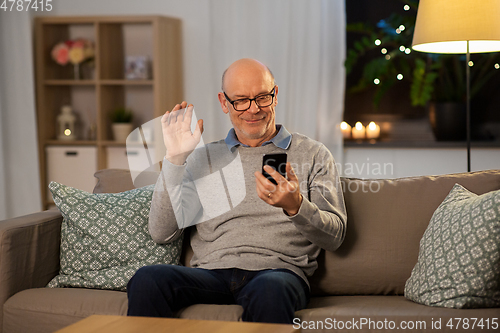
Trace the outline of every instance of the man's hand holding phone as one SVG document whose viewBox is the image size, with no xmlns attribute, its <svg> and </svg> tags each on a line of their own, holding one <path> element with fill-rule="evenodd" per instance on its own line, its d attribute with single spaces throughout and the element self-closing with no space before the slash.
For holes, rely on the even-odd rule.
<svg viewBox="0 0 500 333">
<path fill-rule="evenodd" d="M 287 178 L 284 177 L 277 171 L 273 167 L 266 165 L 262 168 L 276 181 L 276 185 L 269 180 L 260 172 L 255 172 L 257 193 L 260 198 L 267 203 L 273 206 L 282 208 L 288 215 L 292 216 L 297 214 L 300 208 L 303 199 L 299 189 L 299 181 L 289 162 L 286 162 L 286 174 Z"/>
<path fill-rule="evenodd" d="M 167 111 L 161 118 L 162 130 L 164 142 L 167 151 L 166 154 L 166 159 L 170 161 L 172 164 L 183 165 L 190 153 L 194 150 L 200 141 L 203 130 L 203 119 L 198 120 L 196 129 L 193 133 L 191 130 L 191 121 L 192 119 L 194 106 L 191 104 L 187 105 L 187 102 L 183 101 L 181 104 L 177 104 L 171 111 Z"/>
</svg>

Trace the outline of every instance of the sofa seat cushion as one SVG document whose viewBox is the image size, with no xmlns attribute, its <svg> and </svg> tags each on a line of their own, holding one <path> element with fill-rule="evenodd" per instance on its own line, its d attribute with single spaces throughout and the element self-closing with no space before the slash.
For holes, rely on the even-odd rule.
<svg viewBox="0 0 500 333">
<path fill-rule="evenodd" d="M 11 297 L 4 305 L 4 332 L 14 333 L 19 332 L 53 332 L 94 314 L 105 315 L 126 315 L 128 307 L 127 295 L 125 292 L 105 290 L 78 288 L 35 288 L 22 291 Z M 240 305 L 222 305 L 196 304 L 178 311 L 175 316 L 186 319 L 211 320 L 240 321 L 243 310 Z"/>
<path fill-rule="evenodd" d="M 110 315 L 126 315 L 128 306 L 127 293 L 118 291 L 77 288 L 36 288 L 22 291 L 9 298 L 4 305 L 4 332 L 52 332 L 74 323 L 93 314 Z"/>
<path fill-rule="evenodd" d="M 185 319 L 208 320 L 238 321 L 242 321 L 241 320 L 243 309 L 240 305 L 224 305 L 202 304 L 196 304 L 185 308 L 177 312 L 175 316 L 181 318 Z"/>
<path fill-rule="evenodd" d="M 329 332 L 336 331 L 329 328 L 327 318 L 333 325 L 333 320 L 347 322 L 357 321 L 359 330 L 355 327 L 351 331 L 360 332 L 386 331 L 377 329 L 376 325 L 392 325 L 389 321 L 393 321 L 396 329 L 408 321 L 413 321 L 407 325 L 423 325 L 415 321 L 425 321 L 425 327 L 415 328 L 408 331 L 417 332 L 439 332 L 443 331 L 458 332 L 471 332 L 463 327 L 457 330 L 458 318 L 469 319 L 472 326 L 472 318 L 483 318 L 484 329 L 479 331 L 494 331 L 492 326 L 493 318 L 498 318 L 499 309 L 458 309 L 430 307 L 409 301 L 403 296 L 371 296 L 335 296 L 315 297 L 311 298 L 308 308 L 296 312 L 296 318 L 300 318 L 300 324 L 307 328 L 312 328 L 311 320 L 316 325 L 315 330 L 303 330 L 303 332 Z M 318 329 L 318 321 L 323 321 L 324 329 Z M 441 329 L 436 329 L 436 323 L 439 319 L 441 323 Z M 486 321 L 488 321 L 491 329 L 486 329 Z M 446 327 L 447 323 L 453 324 L 454 328 Z M 339 331 L 350 331 L 346 326 Z M 366 320 L 366 325 L 360 326 L 362 320 Z M 368 326 L 370 319 L 373 327 Z M 434 329 L 431 328 L 434 322 Z M 387 319 L 387 324 L 383 323 Z"/>
</svg>

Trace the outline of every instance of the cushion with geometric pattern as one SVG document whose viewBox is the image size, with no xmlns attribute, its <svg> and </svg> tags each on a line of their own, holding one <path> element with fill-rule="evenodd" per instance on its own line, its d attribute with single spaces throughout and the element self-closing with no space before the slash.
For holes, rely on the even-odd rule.
<svg viewBox="0 0 500 333">
<path fill-rule="evenodd" d="M 436 210 L 420 242 L 418 260 L 405 286 L 405 297 L 415 302 L 427 305 L 452 308 L 477 308 L 500 307 L 500 190 L 478 195 L 472 193 L 459 184 L 455 184 L 449 194 Z"/>
<path fill-rule="evenodd" d="M 54 182 L 50 182 L 49 187 L 56 205 L 62 214 L 60 261 L 60 273 L 50 281 L 47 287 L 77 287 L 118 290 L 125 291 L 128 282 L 137 270 L 145 265 L 162 264 L 178 264 L 181 252 L 182 237 L 172 243 L 163 245 L 155 243 L 150 236 L 148 229 L 148 220 L 154 185 L 143 187 L 120 193 L 109 193 L 93 194 Z"/>
</svg>

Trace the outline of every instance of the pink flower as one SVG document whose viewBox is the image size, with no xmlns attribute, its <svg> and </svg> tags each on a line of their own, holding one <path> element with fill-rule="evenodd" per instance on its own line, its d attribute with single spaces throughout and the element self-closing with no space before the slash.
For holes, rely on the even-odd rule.
<svg viewBox="0 0 500 333">
<path fill-rule="evenodd" d="M 79 64 L 94 57 L 94 50 L 92 42 L 86 39 L 80 38 L 74 40 L 69 40 L 57 44 L 54 47 L 51 54 L 54 61 L 63 66 L 70 62 L 74 65 Z"/>
<path fill-rule="evenodd" d="M 54 61 L 56 61 L 58 64 L 63 66 L 67 64 L 69 60 L 69 49 L 67 44 L 65 43 L 58 43 L 53 49 L 51 54 Z"/>
</svg>

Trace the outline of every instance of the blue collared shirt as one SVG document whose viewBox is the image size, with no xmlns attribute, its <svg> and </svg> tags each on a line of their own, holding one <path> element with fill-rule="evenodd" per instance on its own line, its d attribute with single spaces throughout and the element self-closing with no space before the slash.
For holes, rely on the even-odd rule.
<svg viewBox="0 0 500 333">
<path fill-rule="evenodd" d="M 270 140 L 263 143 L 262 146 L 272 143 L 276 146 L 283 149 L 288 149 L 291 142 L 292 136 L 283 125 L 277 124 L 276 127 L 278 129 L 278 133 Z M 225 138 L 225 142 L 231 152 L 232 148 L 240 145 L 244 147 L 250 147 L 242 143 L 237 139 L 234 128 L 231 128 L 228 133 L 227 137 Z"/>
</svg>

